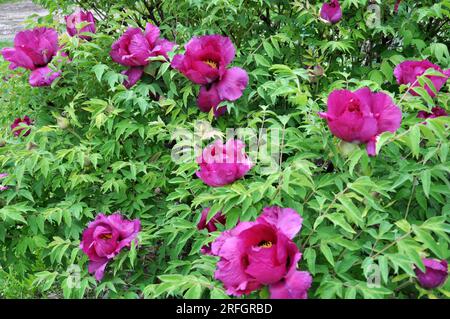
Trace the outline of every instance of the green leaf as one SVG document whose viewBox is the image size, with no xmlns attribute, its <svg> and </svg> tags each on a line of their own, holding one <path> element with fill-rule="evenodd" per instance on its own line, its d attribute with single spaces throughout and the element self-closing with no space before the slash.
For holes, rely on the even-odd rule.
<svg viewBox="0 0 450 319">
<path fill-rule="evenodd" d="M 411 230 L 411 226 L 406 219 L 403 219 L 396 222 L 395 223 L 396 226 L 406 233 L 407 233 Z"/>
<path fill-rule="evenodd" d="M 211 299 L 230 299 L 230 297 L 222 290 L 218 288 L 213 288 L 215 289 L 211 290 L 210 295 Z"/>
<path fill-rule="evenodd" d="M 254 54 L 254 58 L 257 64 L 266 67 L 270 67 L 271 65 L 271 64 L 267 59 L 262 56 L 258 54 Z"/>
<path fill-rule="evenodd" d="M 96 64 L 92 69 L 94 72 L 98 81 L 101 82 L 102 78 L 102 77 L 104 73 L 109 67 L 107 65 L 101 64 Z"/>
<path fill-rule="evenodd" d="M 382 275 L 383 282 L 387 284 L 388 282 L 389 273 L 388 260 L 385 256 L 382 255 L 378 257 L 378 261 L 380 269 L 381 277 Z"/>
<path fill-rule="evenodd" d="M 357 291 L 355 287 L 349 287 L 348 289 L 347 287 L 344 298 L 347 299 L 355 299 L 356 297 L 356 293 Z"/>
<path fill-rule="evenodd" d="M 362 225 L 364 221 L 362 217 L 362 215 L 359 209 L 353 204 L 352 200 L 344 195 L 342 195 L 338 197 L 339 202 L 340 201 L 345 212 L 347 217 L 355 223 L 360 226 Z"/>
<path fill-rule="evenodd" d="M 265 41 L 263 41 L 263 45 L 264 49 L 269 57 L 271 58 L 269 59 L 273 59 L 274 53 L 274 52 L 273 48 L 269 42 Z"/>
<path fill-rule="evenodd" d="M 417 238 L 420 242 L 424 243 L 425 247 L 429 249 L 433 252 L 433 254 L 440 258 L 445 258 L 442 254 L 441 250 L 436 241 L 428 232 L 414 225 L 413 226 L 413 230 Z"/>
<path fill-rule="evenodd" d="M 413 126 L 409 134 L 408 135 L 409 145 L 411 150 L 414 157 L 418 158 L 418 157 L 420 153 L 420 148 L 421 134 L 419 126 L 415 125 L 417 126 Z"/>
<path fill-rule="evenodd" d="M 352 233 L 356 233 L 350 225 L 351 224 L 348 224 L 343 215 L 339 213 L 332 213 L 334 214 L 330 214 L 326 215 L 326 218 L 333 222 L 333 224 L 338 226 L 342 228 L 348 232 Z"/>
<path fill-rule="evenodd" d="M 320 245 L 320 249 L 323 254 L 328 262 L 334 267 L 335 264 L 332 252 L 330 248 L 326 242 L 322 241 Z"/>
<path fill-rule="evenodd" d="M 420 178 L 422 182 L 422 186 L 426 197 L 429 198 L 430 193 L 431 181 L 431 171 L 429 170 L 425 170 L 420 174 Z"/>
<path fill-rule="evenodd" d="M 304 255 L 305 260 L 307 261 L 308 269 L 313 275 L 316 273 L 316 251 L 312 248 L 306 248 L 303 255 Z"/>
<path fill-rule="evenodd" d="M 195 285 L 188 289 L 184 296 L 185 299 L 200 299 L 202 295 L 202 290 L 203 292 L 202 286 L 199 284 L 195 284 Z"/>
</svg>

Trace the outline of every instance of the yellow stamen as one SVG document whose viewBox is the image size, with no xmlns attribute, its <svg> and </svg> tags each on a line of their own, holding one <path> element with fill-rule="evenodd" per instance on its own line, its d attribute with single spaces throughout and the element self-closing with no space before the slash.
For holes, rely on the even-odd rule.
<svg viewBox="0 0 450 319">
<path fill-rule="evenodd" d="M 107 239 L 111 239 L 112 238 L 112 234 L 103 234 L 101 237 L 101 238 L 106 240 Z"/>
<path fill-rule="evenodd" d="M 203 62 L 209 65 L 209 66 L 215 69 L 218 69 L 218 64 L 215 62 L 211 60 L 207 60 Z"/>
<path fill-rule="evenodd" d="M 258 244 L 259 247 L 264 248 L 271 248 L 273 244 L 271 241 L 264 241 L 266 240 L 262 241 Z"/>
</svg>

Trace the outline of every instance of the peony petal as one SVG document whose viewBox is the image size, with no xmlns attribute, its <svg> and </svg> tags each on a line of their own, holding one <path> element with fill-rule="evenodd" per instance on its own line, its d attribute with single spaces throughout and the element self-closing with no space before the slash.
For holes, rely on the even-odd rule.
<svg viewBox="0 0 450 319">
<path fill-rule="evenodd" d="M 378 122 L 378 134 L 385 132 L 390 132 L 394 133 L 400 128 L 402 119 L 402 112 L 400 108 L 395 105 L 391 97 L 386 94 L 382 93 L 376 93 L 373 95 L 373 99 L 372 110 L 374 115 Z"/>
<path fill-rule="evenodd" d="M 307 272 L 303 271 L 295 271 L 283 280 L 269 287 L 270 295 L 270 299 L 307 299 L 307 292 L 310 287 L 312 283 L 312 279 L 311 275 Z"/>
<path fill-rule="evenodd" d="M 36 69 L 32 59 L 20 48 L 14 49 L 16 48 L 4 48 L 1 52 L 5 60 L 11 62 L 11 69 L 14 69 L 18 67 L 22 67 L 26 69 L 32 70 Z"/>
<path fill-rule="evenodd" d="M 151 55 L 152 56 L 163 56 L 167 59 L 169 58 L 168 56 L 168 52 L 172 51 L 176 44 L 165 39 L 158 39 L 155 43 L 155 48 L 152 50 Z"/>
<path fill-rule="evenodd" d="M 149 44 L 153 45 L 160 36 L 160 29 L 156 26 L 150 23 L 147 23 L 145 30 L 145 36 Z"/>
<path fill-rule="evenodd" d="M 144 68 L 142 67 L 132 67 L 127 70 L 122 72 L 122 74 L 127 76 L 128 78 L 125 80 L 124 85 L 127 89 L 129 89 L 135 85 L 141 78 L 144 73 Z"/>
<path fill-rule="evenodd" d="M 197 226 L 197 229 L 202 230 L 202 229 L 206 229 L 209 231 L 207 232 L 212 232 L 217 231 L 217 226 L 215 225 L 220 224 L 225 225 L 226 221 L 226 217 L 221 212 L 217 212 L 208 222 L 207 218 L 210 210 L 210 208 L 206 208 L 202 211 L 201 216 L 201 218 Z"/>
<path fill-rule="evenodd" d="M 345 112 L 348 102 L 353 99 L 358 99 L 351 91 L 347 90 L 335 90 L 328 96 L 327 105 L 327 118 L 333 119 L 339 116 Z"/>
<path fill-rule="evenodd" d="M 205 85 L 201 87 L 200 90 L 197 101 L 197 104 L 199 108 L 202 112 L 208 112 L 212 109 L 210 108 L 215 108 L 220 104 L 221 100 L 219 96 L 219 94 L 215 85 L 214 85 L 208 90 Z"/>
<path fill-rule="evenodd" d="M 257 247 L 251 247 L 247 253 L 248 259 L 249 264 L 246 269 L 245 272 L 255 279 L 260 283 L 266 285 L 275 283 L 282 279 L 286 273 L 286 264 L 278 263 L 277 256 L 277 250 L 278 242 L 277 245 L 269 248 Z"/>
<path fill-rule="evenodd" d="M 258 217 L 257 222 L 261 222 L 270 224 L 276 227 L 284 233 L 288 238 L 293 239 L 300 230 L 301 230 L 303 219 L 294 209 L 288 208 L 282 208 L 276 206 L 272 207 L 267 207 L 263 209 L 262 216 Z"/>
<path fill-rule="evenodd" d="M 55 80 L 61 76 L 61 72 L 53 71 L 50 67 L 46 66 L 34 70 L 31 74 L 29 80 L 30 85 L 34 87 L 39 87 L 50 86 L 54 81 Z"/>
<path fill-rule="evenodd" d="M 184 60 L 184 55 L 178 54 L 174 56 L 171 62 L 171 67 L 182 72 Z"/>
<path fill-rule="evenodd" d="M 109 259 L 105 259 L 102 259 L 94 261 L 90 261 L 89 264 L 88 269 L 89 273 L 95 273 L 95 277 L 97 281 L 101 281 L 103 279 L 106 266 L 109 261 Z"/>
<path fill-rule="evenodd" d="M 366 143 L 366 150 L 368 155 L 372 157 L 373 157 L 377 156 L 376 149 L 376 141 L 377 140 L 373 139 Z"/>
<path fill-rule="evenodd" d="M 240 98 L 248 84 L 249 79 L 246 71 L 238 67 L 234 67 L 227 70 L 223 78 L 219 81 L 217 85 L 217 89 L 219 96 L 221 100 L 225 100 L 234 101 Z"/>
<path fill-rule="evenodd" d="M 241 240 L 236 235 L 244 228 L 251 225 L 245 224 L 240 227 L 241 229 L 236 229 L 226 232 L 221 237 L 212 244 L 212 253 L 221 257 L 221 259 L 217 264 L 217 268 L 215 274 L 215 279 L 222 281 L 228 294 L 237 296 L 241 296 L 242 294 L 246 294 L 260 287 L 261 284 L 256 282 L 252 277 L 245 273 L 242 256 L 244 252 L 241 247 Z"/>
</svg>

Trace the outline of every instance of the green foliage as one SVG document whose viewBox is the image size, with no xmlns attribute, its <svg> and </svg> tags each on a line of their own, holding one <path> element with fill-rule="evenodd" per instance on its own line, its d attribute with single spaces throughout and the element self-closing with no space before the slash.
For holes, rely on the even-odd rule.
<svg viewBox="0 0 450 319">
<path fill-rule="evenodd" d="M 10 173 L 1 183 L 10 186 L 10 190 L 0 193 L 0 297 L 131 298 L 160 298 L 170 296 L 190 298 L 229 298 L 213 276 L 217 258 L 200 254 L 200 248 L 214 239 L 220 232 L 209 234 L 196 228 L 202 208 L 211 207 L 227 215 L 227 230 L 240 221 L 254 220 L 265 206 L 277 205 L 296 209 L 304 217 L 303 230 L 295 240 L 303 254 L 300 268 L 310 271 L 314 279 L 309 298 L 440 298 L 450 296 L 450 284 L 433 291 L 423 291 L 415 282 L 414 264 L 423 269 L 421 256 L 448 259 L 450 197 L 449 116 L 428 120 L 426 125 L 416 118 L 417 112 L 437 105 L 450 110 L 449 83 L 433 101 L 420 87 L 417 97 L 406 93 L 406 88 L 395 83 L 392 70 L 402 60 L 427 58 L 445 68 L 450 68 L 450 1 L 403 1 L 399 15 L 393 14 L 394 1 L 378 1 L 382 9 L 382 23 L 374 28 L 366 25 L 368 0 L 343 0 L 344 19 L 333 27 L 317 19 L 322 1 L 257 0 L 114 1 L 38 0 L 51 11 L 51 15 L 38 19 L 38 24 L 65 30 L 53 17 L 54 10 L 70 11 L 74 4 L 96 11 L 99 31 L 90 43 L 64 35 L 61 40 L 72 61 L 63 67 L 63 77 L 49 88 L 30 88 L 23 70 L 8 71 L 8 63 L 0 63 L 0 75 L 15 75 L 0 84 L 0 136 L 7 144 L 0 148 L 0 172 Z M 111 45 L 128 26 L 144 26 L 147 21 L 158 23 L 165 37 L 182 45 L 195 35 L 219 33 L 229 36 L 237 48 L 237 59 L 232 63 L 249 71 L 250 83 L 242 98 L 228 105 L 229 112 L 216 120 L 195 107 L 198 88 L 164 62 L 154 62 L 146 70 L 145 79 L 128 91 L 123 86 L 122 67 L 114 63 L 109 56 Z M 197 166 L 193 161 L 180 164 L 172 162 L 173 132 L 177 129 L 193 130 L 194 122 L 199 119 L 210 123 L 222 134 L 226 128 L 281 129 L 279 170 L 267 172 L 260 163 L 243 179 L 223 188 L 210 188 L 194 177 Z M 369 158 L 363 148 L 357 147 L 347 152 L 316 113 L 325 110 L 328 93 L 337 88 L 357 89 L 364 86 L 389 92 L 403 112 L 402 126 L 396 134 L 386 133 L 379 137 L 377 158 Z M 138 246 L 122 252 L 108 267 L 103 281 L 99 283 L 87 272 L 87 258 L 79 248 L 81 233 L 98 212 L 110 213 L 120 211 L 130 218 L 140 218 L 143 224 Z M 8 127 L 14 118 L 29 115 L 35 122 L 29 137 L 14 138 Z M 71 285 L 73 264 L 79 267 L 79 286 Z M 379 270 L 380 285 L 369 285 L 375 269 Z M 324 74 L 312 74 L 313 67 L 323 66 Z M 263 292 L 251 294 L 249 298 L 265 297 Z M 204 138 L 203 146 L 213 140 Z"/>
</svg>

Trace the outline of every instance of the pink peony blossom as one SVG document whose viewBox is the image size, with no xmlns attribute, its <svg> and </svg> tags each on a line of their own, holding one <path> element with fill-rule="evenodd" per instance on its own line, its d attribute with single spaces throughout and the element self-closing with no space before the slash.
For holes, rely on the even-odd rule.
<svg viewBox="0 0 450 319">
<path fill-rule="evenodd" d="M 93 14 L 89 11 L 84 11 L 80 10 L 75 12 L 70 15 L 65 17 L 67 33 L 72 37 L 77 35 L 81 38 L 89 41 L 89 40 L 93 39 L 91 37 L 86 35 L 81 35 L 86 32 L 91 33 L 96 33 L 96 27 L 95 20 Z M 78 25 L 84 22 L 89 23 L 80 29 L 78 29 Z"/>
<path fill-rule="evenodd" d="M 417 118 L 426 119 L 431 118 L 435 118 L 444 116 L 448 116 L 446 110 L 440 107 L 433 107 L 431 113 L 424 111 L 419 111 L 417 115 Z"/>
<path fill-rule="evenodd" d="M 26 115 L 23 119 L 21 118 L 16 118 L 12 124 L 10 125 L 11 130 L 16 137 L 20 136 L 22 132 L 25 128 L 21 128 L 17 129 L 15 128 L 22 126 L 31 126 L 32 124 L 32 120 L 27 116 Z M 24 137 L 29 135 L 31 133 L 31 129 L 28 129 L 23 135 Z"/>
<path fill-rule="evenodd" d="M 249 79 L 246 71 L 237 67 L 227 68 L 235 56 L 235 49 L 231 41 L 228 37 L 217 35 L 205 35 L 207 36 L 195 37 L 188 42 L 185 46 L 186 50 L 184 54 L 179 54 L 174 57 L 172 63 L 172 67 L 178 70 L 193 82 L 202 86 L 197 101 L 199 109 L 204 112 L 208 112 L 213 108 L 216 116 L 223 115 L 227 108 L 216 109 L 222 101 L 234 101 L 240 98 L 248 84 Z"/>
<path fill-rule="evenodd" d="M 126 75 L 130 76 L 125 85 L 128 88 L 132 87 L 140 78 L 143 74 L 143 68 L 149 64 L 149 58 L 162 56 L 168 60 L 168 52 L 174 48 L 175 44 L 167 40 L 160 37 L 160 30 L 158 27 L 148 23 L 144 32 L 139 28 L 129 28 L 112 46 L 110 54 L 113 60 L 120 64 L 134 69 L 126 71 Z"/>
<path fill-rule="evenodd" d="M 340 21 L 342 17 L 342 10 L 338 0 L 328 0 L 330 1 L 324 3 L 322 6 L 320 13 L 320 17 L 324 20 L 332 24 L 334 24 Z"/>
<path fill-rule="evenodd" d="M 210 210 L 210 208 L 206 208 L 202 211 L 201 216 L 201 218 L 197 226 L 199 230 L 207 229 L 208 233 L 217 231 L 217 226 L 218 224 L 225 225 L 226 221 L 226 217 L 220 212 L 216 213 L 210 221 L 208 223 L 207 220 L 208 214 Z M 211 250 L 211 249 L 210 245 L 206 246 L 203 246 L 201 250 L 202 253 L 206 254 L 210 254 Z"/>
<path fill-rule="evenodd" d="M 309 273 L 297 271 L 297 263 L 301 258 L 301 254 L 292 239 L 301 230 L 302 218 L 295 210 L 289 208 L 267 207 L 255 222 L 241 222 L 233 229 L 224 232 L 212 243 L 212 254 L 220 257 L 215 274 L 215 278 L 222 281 L 228 294 L 236 296 L 247 294 L 259 289 L 264 285 L 268 285 L 272 298 L 307 298 L 307 291 L 311 285 L 312 279 Z"/>
<path fill-rule="evenodd" d="M 376 139 L 381 133 L 389 131 L 394 133 L 400 126 L 402 117 L 402 112 L 393 102 L 391 98 L 386 94 L 381 92 L 377 93 L 372 92 L 366 87 L 353 92 L 346 90 L 335 90 L 329 95 L 328 102 L 328 112 L 319 114 L 322 118 L 326 119 L 332 134 L 347 142 L 362 144 L 366 144 L 367 153 L 371 156 L 376 156 Z"/>
<path fill-rule="evenodd" d="M 52 73 L 49 77 L 49 70 L 48 65 L 57 54 L 60 49 L 58 45 L 58 33 L 53 29 L 45 27 L 22 31 L 15 36 L 13 48 L 4 48 L 1 52 L 5 60 L 10 61 L 10 69 L 14 69 L 21 67 L 32 71 L 30 78 L 30 84 L 33 86 L 48 86 L 61 74 L 58 72 Z"/>
<path fill-rule="evenodd" d="M 420 83 L 418 82 L 418 78 L 424 74 L 428 69 L 433 69 L 443 74 L 443 76 L 427 75 L 426 77 L 431 80 L 437 92 L 439 92 L 443 86 L 444 86 L 450 75 L 450 69 L 444 71 L 438 66 L 434 64 L 427 60 L 421 61 L 405 61 L 396 66 L 394 70 L 394 74 L 397 80 L 397 84 L 411 85 L 412 88 L 417 87 L 420 87 Z M 436 95 L 431 88 L 427 85 L 425 85 L 425 89 L 431 97 L 435 97 Z M 409 91 L 412 95 L 417 96 L 420 95 L 414 91 L 414 88 Z"/>
<path fill-rule="evenodd" d="M 423 288 L 428 289 L 433 289 L 438 287 L 444 284 L 448 276 L 448 265 L 446 260 L 439 261 L 439 260 L 425 258 L 422 260 L 427 271 L 423 272 L 418 268 L 416 266 L 415 272 L 419 283 Z"/>
<path fill-rule="evenodd" d="M 103 278 L 106 265 L 112 259 L 125 247 L 129 247 L 131 243 L 137 236 L 141 228 L 140 220 L 136 219 L 131 221 L 125 219 L 120 213 L 118 213 L 108 216 L 101 214 L 97 215 L 95 221 L 91 222 L 88 227 L 83 233 L 80 247 L 89 258 L 89 273 L 95 273 L 95 278 L 99 281 Z"/>
<path fill-rule="evenodd" d="M 195 174 L 206 184 L 212 187 L 220 187 L 230 184 L 246 175 L 246 174 L 254 165 L 245 152 L 245 145 L 242 141 L 230 139 L 225 145 L 219 140 L 205 148 L 202 153 L 202 155 L 197 158 L 197 162 L 200 166 L 200 169 Z"/>
</svg>

